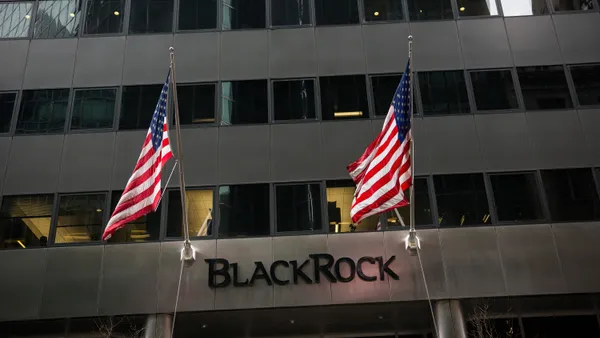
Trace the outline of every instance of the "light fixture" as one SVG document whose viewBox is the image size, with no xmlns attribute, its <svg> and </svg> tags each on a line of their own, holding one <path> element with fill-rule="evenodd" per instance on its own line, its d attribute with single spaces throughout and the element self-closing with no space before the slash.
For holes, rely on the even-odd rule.
<svg viewBox="0 0 600 338">
<path fill-rule="evenodd" d="M 97 208 L 96 211 L 96 212 L 100 213 L 98 212 L 102 212 L 102 209 L 101 208 Z"/>
<path fill-rule="evenodd" d="M 17 242 L 22 248 L 26 248 L 26 246 L 20 241 L 22 240 L 17 240 Z"/>
<path fill-rule="evenodd" d="M 361 111 L 355 111 L 353 112 L 334 112 L 334 117 L 359 117 L 363 115 L 363 112 Z"/>
<path fill-rule="evenodd" d="M 294 324 L 295 322 L 294 318 L 293 320 L 292 318 L 290 321 L 290 324 Z"/>
<path fill-rule="evenodd" d="M 203 330 L 204 329 L 207 327 L 207 324 L 204 324 L 201 326 Z"/>
<path fill-rule="evenodd" d="M 75 17 L 75 13 L 69 13 L 70 18 L 71 17 Z"/>
<path fill-rule="evenodd" d="M 423 10 L 421 10 L 418 12 L 423 13 Z"/>
<path fill-rule="evenodd" d="M 31 17 L 28 13 L 26 16 L 25 14 L 25 19 L 30 19 Z"/>
<path fill-rule="evenodd" d="M 374 16 L 379 16 L 380 13 L 377 11 L 375 13 L 374 11 Z"/>
<path fill-rule="evenodd" d="M 460 10 L 462 12 L 466 11 L 465 10 L 465 7 L 460 7 L 459 11 Z"/>
<path fill-rule="evenodd" d="M 381 320 L 383 319 L 383 316 L 379 315 L 381 316 L 378 316 L 378 319 Z"/>
<path fill-rule="evenodd" d="M 116 16 L 119 16 L 120 14 L 120 12 L 118 11 L 114 11 L 114 13 L 112 13 Z"/>
</svg>

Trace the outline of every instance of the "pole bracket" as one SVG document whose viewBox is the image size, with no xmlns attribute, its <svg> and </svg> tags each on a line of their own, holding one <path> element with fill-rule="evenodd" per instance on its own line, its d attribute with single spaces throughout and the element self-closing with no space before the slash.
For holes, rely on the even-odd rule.
<svg viewBox="0 0 600 338">
<path fill-rule="evenodd" d="M 181 251 L 181 260 L 189 263 L 193 263 L 196 259 L 196 248 L 194 248 L 189 240 L 185 240 L 183 244 L 183 248 Z"/>
<path fill-rule="evenodd" d="M 415 230 L 410 230 L 409 233 L 405 239 L 405 249 L 410 252 L 408 253 L 412 256 L 416 256 L 418 253 L 419 248 L 420 250 L 420 242 L 419 238 L 418 238 Z"/>
</svg>

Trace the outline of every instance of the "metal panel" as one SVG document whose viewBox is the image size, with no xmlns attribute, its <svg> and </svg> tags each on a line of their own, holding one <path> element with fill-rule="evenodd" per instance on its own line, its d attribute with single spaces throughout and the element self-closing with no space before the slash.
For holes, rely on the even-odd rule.
<svg viewBox="0 0 600 338">
<path fill-rule="evenodd" d="M 244 126 L 226 127 L 220 128 L 219 135 L 219 147 L 218 158 L 219 182 L 224 183 L 248 183 L 270 181 L 270 176 L 269 167 L 270 155 L 268 150 L 270 142 L 270 127 L 266 125 L 264 126 Z"/>
<path fill-rule="evenodd" d="M 98 294 L 102 261 L 104 246 L 83 246 L 79 247 L 50 248 L 47 253 L 48 260 L 41 307 L 41 318 L 63 318 L 95 316 L 98 310 Z"/>
<path fill-rule="evenodd" d="M 326 305 L 331 304 L 331 284 L 324 281 L 318 284 L 308 284 L 300 280 L 297 285 L 289 284 L 284 286 L 274 285 L 274 307 L 291 306 Z M 314 235 L 310 236 L 297 236 L 277 237 L 273 238 L 273 254 L 276 260 L 292 261 L 296 260 L 299 265 L 309 258 L 309 254 L 323 253 L 327 253 L 327 235 Z M 291 268 L 285 269 L 281 268 L 277 270 L 279 279 L 293 280 L 293 273 Z M 314 266 L 312 259 L 303 270 L 311 277 Z"/>
<path fill-rule="evenodd" d="M 193 241 L 192 244 L 198 250 L 196 258 L 196 262 L 191 265 L 185 265 L 183 269 L 178 306 L 177 311 L 191 311 L 212 310 L 214 307 L 214 290 L 210 289 L 208 285 L 208 269 L 204 259 L 208 258 L 212 258 L 216 256 L 216 240 L 204 240 L 202 241 Z M 161 244 L 161 251 L 160 266 L 158 284 L 158 313 L 173 313 L 177 294 L 178 282 L 181 267 L 180 254 L 182 247 L 182 242 L 166 242 Z"/>
<path fill-rule="evenodd" d="M 318 69 L 319 75 L 334 75 L 357 74 L 365 73 L 365 57 L 360 26 L 345 26 L 341 27 L 316 27 L 316 38 Z"/>
<path fill-rule="evenodd" d="M 600 247 L 598 244 L 600 241 L 600 223 L 595 222 L 593 223 L 573 223 L 553 224 L 552 229 L 555 239 L 560 261 L 567 286 L 569 292 L 575 293 L 600 292 L 600 271 L 597 266 L 600 266 Z"/>
<path fill-rule="evenodd" d="M 392 269 L 397 272 L 400 278 L 399 280 L 390 280 L 390 301 L 421 300 L 428 299 L 418 257 L 410 256 L 405 247 L 405 239 L 408 235 L 408 231 L 388 231 L 384 233 L 386 259 L 394 254 L 397 257 L 391 265 Z M 421 247 L 420 253 L 426 280 L 430 295 L 434 299 L 443 299 L 448 297 L 448 295 L 440 244 L 438 230 L 422 230 L 418 231 Z"/>
<path fill-rule="evenodd" d="M 568 15 L 559 15 L 553 16 L 554 24 L 565 63 L 569 64 L 573 63 L 600 62 L 600 34 L 585 34 L 585 32 L 596 32 L 600 31 L 600 20 L 598 20 L 598 13 L 584 13 Z"/>
<path fill-rule="evenodd" d="M 127 37 L 122 81 L 124 85 L 149 84 L 154 84 L 163 83 L 167 75 L 170 60 L 169 57 L 169 49 L 173 44 L 173 34 L 166 35 L 131 35 Z"/>
<path fill-rule="evenodd" d="M 413 49 L 413 70 L 418 71 L 442 70 L 453 69 L 461 69 L 464 67 L 463 62 L 458 34 L 456 21 L 444 21 L 442 22 L 416 22 L 410 23 L 410 32 L 414 36 Z"/>
<path fill-rule="evenodd" d="M 535 16 L 531 17 L 523 17 L 505 18 L 507 32 L 514 61 L 517 66 L 542 65 L 562 63 L 562 58 L 550 16 Z"/>
<path fill-rule="evenodd" d="M 217 147 L 219 128 L 185 128 L 181 130 L 183 141 L 182 145 L 184 152 L 185 178 L 187 187 L 188 186 L 216 185 L 217 181 Z M 174 187 L 179 187 L 179 176 L 175 173 L 172 177 L 169 186 Z M 168 136 L 173 138 L 172 145 L 176 150 L 177 141 L 176 134 L 173 132 Z M 170 173 L 172 167 L 164 169 L 166 173 Z"/>
<path fill-rule="evenodd" d="M 461 20 L 457 21 L 465 67 L 469 69 L 480 68 L 507 67 L 512 65 L 512 60 L 503 18 L 485 19 L 467 20 Z"/>
<path fill-rule="evenodd" d="M 427 130 L 425 130 L 425 124 L 424 119 L 420 118 L 415 118 L 413 121 L 412 132 L 414 133 L 415 145 L 415 153 L 412 157 L 415 163 L 415 175 L 422 175 L 429 174 L 432 170 L 431 166 L 430 153 L 430 143 L 431 138 L 429 135 Z"/>
<path fill-rule="evenodd" d="M 268 34 L 266 30 L 250 30 L 248 31 L 230 31 L 221 33 L 221 39 L 220 76 L 222 80 L 230 80 L 261 79 L 268 78 Z"/>
<path fill-rule="evenodd" d="M 29 249 L 25 250 L 10 250 L 0 251 L 0 268 L 3 278 L 0 278 L 0 298 L 2 302 L 0 306 L 0 321 L 20 320 L 38 318 L 39 314 L 39 309 L 42 297 L 47 260 L 46 259 L 46 249 Z"/>
<path fill-rule="evenodd" d="M 536 168 L 535 158 L 532 145 L 529 139 L 529 132 L 525 115 L 524 113 L 514 113 L 512 114 L 503 114 L 475 115 L 475 121 L 483 159 L 484 167 L 489 170 L 499 171 L 500 170 L 516 170 Z"/>
<path fill-rule="evenodd" d="M 118 132 L 116 135 L 116 145 L 115 147 L 111 181 L 110 182 L 110 186 L 112 190 L 124 189 L 128 180 L 131 175 L 140 153 L 147 131 L 138 130 L 140 131 L 134 131 Z"/>
<path fill-rule="evenodd" d="M 61 192 L 73 192 L 96 191 L 106 190 L 109 187 L 113 162 L 113 151 L 115 139 L 115 133 L 112 132 L 108 133 L 72 134 L 65 135 L 65 140 L 61 166 L 60 169 L 58 190 Z"/>
<path fill-rule="evenodd" d="M 78 41 L 78 39 L 42 39 L 40 40 L 32 40 L 30 46 L 30 50 L 27 61 L 23 86 L 25 88 L 52 88 L 71 87 Z"/>
<path fill-rule="evenodd" d="M 269 48 L 270 76 L 273 78 L 300 77 L 315 76 L 317 72 L 316 54 L 315 45 L 316 45 L 314 28 L 299 28 L 295 29 L 287 29 L 273 30 L 269 31 Z"/>
<path fill-rule="evenodd" d="M 276 181 L 321 179 L 323 171 L 323 166 L 321 150 L 321 144 L 320 125 L 316 123 L 308 124 L 284 124 L 271 126 L 271 179 Z"/>
<path fill-rule="evenodd" d="M 157 313 L 157 300 L 158 274 L 160 254 L 160 243 L 142 243 L 140 244 L 116 245 L 107 245 L 104 250 L 102 269 L 102 276 L 99 299 L 99 315 Z"/>
<path fill-rule="evenodd" d="M 213 81 L 218 79 L 219 75 L 219 51 L 220 35 L 216 32 L 207 33 L 207 32 L 201 33 L 176 34 L 174 39 L 176 60 L 177 81 L 180 83 L 200 81 Z"/>
<path fill-rule="evenodd" d="M 22 84 L 29 47 L 29 40 L 21 40 L 13 41 L 8 40 L 4 41 L 0 41 L 0 49 L 3 53 L 0 53 L 0 74 L 3 74 L 0 78 L 0 90 L 7 90 L 20 89 Z"/>
<path fill-rule="evenodd" d="M 38 136 L 21 136 L 13 138 L 3 192 L 5 195 L 12 194 L 43 193 L 56 191 L 62 154 L 64 135 L 42 135 Z"/>
<path fill-rule="evenodd" d="M 370 121 L 364 121 L 352 121 L 326 122 L 321 124 L 324 178 L 333 179 L 337 178 L 350 179 L 346 170 L 347 165 L 358 159 L 370 142 L 374 141 Z"/>
<path fill-rule="evenodd" d="M 383 232 L 372 232 L 368 233 L 328 234 L 328 241 L 329 253 L 336 259 L 344 257 L 348 257 L 352 259 L 356 262 L 359 258 L 366 256 L 375 257 L 384 257 L 385 253 Z M 376 281 L 364 281 L 356 276 L 353 281 L 347 283 L 339 282 L 331 284 L 332 303 L 364 303 L 385 301 L 389 301 L 390 297 L 390 285 L 389 276 L 385 275 L 384 280 L 377 279 Z M 366 276 L 379 276 L 379 269 L 378 264 L 362 264 L 363 270 Z M 344 264 L 340 266 L 340 275 L 347 276 L 350 274 L 348 265 Z"/>
<path fill-rule="evenodd" d="M 579 119 L 584 133 L 584 137 L 587 143 L 587 146 L 590 153 L 591 164 L 595 166 L 600 166 L 600 134 L 597 127 L 600 125 L 600 109 L 593 109 L 587 110 L 579 110 Z"/>
<path fill-rule="evenodd" d="M 116 86 L 121 84 L 126 40 L 124 36 L 118 37 L 99 37 L 81 38 L 78 46 L 73 83 L 74 87 Z"/>
<path fill-rule="evenodd" d="M 0 178 L 1 176 L 0 183 L 0 192 L 2 191 L 5 175 L 7 168 L 7 164 L 9 159 L 12 140 L 12 138 L 6 137 L 0 139 Z"/>
<path fill-rule="evenodd" d="M 526 116 L 531 138 L 535 153 L 538 168 L 577 167 L 591 165 L 590 157 L 587 149 L 584 145 L 586 144 L 583 134 L 583 130 L 579 121 L 578 114 L 574 109 L 567 111 L 547 111 L 527 112 Z M 556 149 L 560 149 L 560 156 L 557 156 Z"/>
<path fill-rule="evenodd" d="M 368 73 L 372 74 L 377 73 L 403 73 L 408 55 L 408 42 L 409 28 L 407 23 L 394 23 L 394 24 L 376 25 L 364 25 L 362 26 L 366 55 Z"/>
<path fill-rule="evenodd" d="M 562 273 L 550 225 L 543 224 L 541 225 L 529 225 L 497 227 L 498 240 L 506 283 L 508 295 L 526 295 L 560 293 L 566 292 L 566 285 Z"/>
<path fill-rule="evenodd" d="M 261 261 L 266 268 L 271 265 L 273 261 L 273 257 L 272 238 L 257 238 L 237 239 L 218 241 L 217 248 L 217 257 L 227 259 L 231 263 L 238 263 L 240 281 L 251 278 L 254 270 L 255 262 Z M 263 308 L 264 307 L 273 307 L 273 287 L 268 285 L 265 280 L 258 280 L 254 286 L 248 287 L 234 287 L 231 285 L 226 288 L 220 288 L 216 289 L 215 300 L 215 309 Z"/>
<path fill-rule="evenodd" d="M 480 228 L 446 229 L 440 230 L 442 252 L 446 273 L 449 294 L 450 298 L 471 297 L 488 297 L 506 295 L 506 290 L 497 243 L 496 233 L 494 227 L 478 227 Z"/>
</svg>

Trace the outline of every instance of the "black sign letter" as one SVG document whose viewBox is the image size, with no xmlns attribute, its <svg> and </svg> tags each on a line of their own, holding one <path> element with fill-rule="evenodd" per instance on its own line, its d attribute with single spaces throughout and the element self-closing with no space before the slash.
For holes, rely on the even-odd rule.
<svg viewBox="0 0 600 338">
<path fill-rule="evenodd" d="M 357 273 L 360 279 L 364 280 L 365 281 L 374 281 L 378 278 L 375 276 L 369 276 L 364 273 L 362 265 L 365 261 L 371 264 L 375 264 L 376 262 L 375 258 L 369 257 L 362 257 L 358 260 L 357 265 Z"/>
<path fill-rule="evenodd" d="M 285 285 L 289 284 L 289 280 L 281 280 L 277 277 L 276 272 L 276 268 L 280 265 L 282 265 L 286 267 L 286 268 L 289 267 L 289 263 L 286 261 L 278 260 L 273 263 L 270 268 L 270 275 L 275 284 L 280 285 Z"/>
<path fill-rule="evenodd" d="M 355 262 L 350 258 L 346 257 L 342 257 L 336 261 L 334 269 L 337 279 L 341 282 L 351 282 L 354 278 L 356 270 Z M 342 263 L 347 263 L 350 268 L 350 273 L 349 277 L 343 277 L 340 270 L 340 267 Z"/>
<path fill-rule="evenodd" d="M 241 282 L 239 280 L 239 276 L 238 263 L 231 263 L 231 266 L 233 270 L 233 281 L 234 287 L 247 286 L 249 282 L 247 278 L 246 279 L 245 281 Z"/>
<path fill-rule="evenodd" d="M 216 258 L 218 259 L 204 259 L 209 265 L 209 274 L 208 283 L 211 288 L 225 287 L 229 285 L 231 281 L 231 277 L 228 271 L 229 269 L 229 262 L 225 259 Z M 217 284 L 216 277 L 218 276 L 223 276 L 224 280 L 218 283 Z M 216 269 L 216 264 L 223 264 L 222 268 Z"/>
<path fill-rule="evenodd" d="M 268 285 L 272 285 L 272 282 L 262 262 L 258 261 L 260 262 L 255 262 L 256 267 L 254 271 L 253 275 L 250 281 L 249 285 L 254 285 L 255 280 L 258 279 L 265 279 Z"/>
<path fill-rule="evenodd" d="M 312 280 L 301 270 L 309 263 L 309 260 L 305 260 L 299 267 L 296 260 L 290 262 L 291 266 L 292 264 L 293 272 L 293 280 L 294 284 L 298 284 L 298 277 L 301 277 L 304 281 L 304 282 L 308 284 L 313 284 Z"/>
<path fill-rule="evenodd" d="M 384 264 L 383 261 L 383 257 L 379 256 L 380 257 L 376 257 L 376 259 L 379 264 L 380 280 L 384 280 L 384 273 L 387 273 L 392 279 L 397 280 L 399 279 L 399 276 L 393 271 L 389 268 L 389 265 L 395 260 L 395 256 L 391 256 Z"/>
<path fill-rule="evenodd" d="M 329 282 L 333 283 L 337 282 L 335 276 L 331 273 L 330 269 L 331 269 L 334 263 L 334 259 L 332 255 L 328 254 L 311 254 L 308 256 L 313 259 L 314 268 L 315 284 L 320 282 L 320 271 L 326 277 Z M 323 258 L 327 260 L 327 264 L 326 262 L 325 265 L 320 265 L 320 258 Z"/>
</svg>

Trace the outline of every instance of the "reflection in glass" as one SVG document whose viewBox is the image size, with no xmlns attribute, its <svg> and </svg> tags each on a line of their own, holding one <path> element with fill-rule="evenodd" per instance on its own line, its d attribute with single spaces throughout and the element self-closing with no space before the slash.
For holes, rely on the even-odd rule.
<svg viewBox="0 0 600 338">
<path fill-rule="evenodd" d="M 113 233 L 111 237 L 107 242 L 112 243 L 147 242 L 150 241 L 154 241 L 159 239 L 161 216 L 161 206 L 159 205 L 156 211 L 148 213 L 148 214 L 137 219 L 129 222 L 122 228 Z M 110 216 L 113 213 L 122 195 L 123 191 L 113 191 L 111 197 L 111 203 Z"/>
<path fill-rule="evenodd" d="M 173 13 L 174 7 L 173 0 L 132 0 L 131 3 L 129 30 L 130 33 L 158 33 L 171 32 L 173 28 Z"/>
<path fill-rule="evenodd" d="M 433 72 L 422 72 L 418 73 L 420 91 L 424 115 L 437 115 L 466 114 L 470 112 L 469 103 L 464 75 L 463 71 L 435 71 Z"/>
<path fill-rule="evenodd" d="M 257 29 L 266 27 L 265 0 L 223 0 L 222 11 L 222 30 L 248 29 Z"/>
<path fill-rule="evenodd" d="M 546 0 L 500 0 L 501 2 L 503 13 L 506 17 L 512 16 L 516 16 L 539 15 L 548 14 L 548 10 Z"/>
<path fill-rule="evenodd" d="M 33 6 L 34 2 L 10 2 L 8 3 L 0 3 L 0 38 L 21 38 L 28 37 L 30 24 L 32 19 Z"/>
<path fill-rule="evenodd" d="M 317 230 L 322 228 L 321 215 L 321 190 L 319 184 L 300 184 L 296 185 L 281 185 L 276 187 L 277 227 L 277 232 L 296 231 L 310 231 Z"/>
<path fill-rule="evenodd" d="M 433 223 L 430 200 L 429 196 L 428 183 L 426 178 L 415 178 L 415 226 L 434 224 Z M 386 213 L 388 228 L 391 227 L 401 226 L 401 223 L 393 210 Z M 397 208 L 406 226 L 410 225 L 410 210 L 409 206 Z M 410 195 L 407 190 L 405 193 L 406 198 L 410 201 Z"/>
<path fill-rule="evenodd" d="M 79 29 L 79 24 L 82 7 L 81 0 L 42 0 L 39 1 L 34 28 L 34 38 L 56 38 L 77 36 Z"/>
<path fill-rule="evenodd" d="M 491 220 L 488 203 L 482 174 L 455 174 L 453 175 L 437 175 L 433 176 L 439 215 L 438 223 L 442 226 L 459 226 L 472 225 L 491 224 Z"/>
<path fill-rule="evenodd" d="M 411 21 L 434 20 L 439 20 L 452 19 L 454 18 L 451 5 L 450 0 L 408 0 L 408 4 L 409 16 Z"/>
<path fill-rule="evenodd" d="M 120 117 L 119 130 L 144 129 L 148 128 L 153 113 L 156 107 L 163 85 L 144 85 L 142 86 L 125 86 L 122 90 L 122 103 Z"/>
<path fill-rule="evenodd" d="M 592 171 L 588 168 L 582 169 L 566 169 L 542 170 L 542 179 L 548 202 L 552 221 L 588 221 L 600 219 L 600 201 L 598 195 L 598 191 L 593 178 Z"/>
<path fill-rule="evenodd" d="M 600 63 L 595 65 L 590 65 L 574 66 L 571 68 L 571 72 L 580 106 L 596 105 L 600 105 Z"/>
<path fill-rule="evenodd" d="M 103 220 L 103 216 L 106 205 L 106 194 L 87 194 L 85 195 L 68 195 L 60 196 L 59 203 L 58 220 L 56 230 L 55 243 L 67 243 L 84 242 L 99 241 L 104 227 Z"/>
<path fill-rule="evenodd" d="M 517 72 L 523 95 L 526 110 L 559 109 L 572 108 L 573 106 L 564 71 L 563 66 L 534 66 L 530 67 L 523 67 L 517 68 Z"/>
<path fill-rule="evenodd" d="M 194 85 L 178 85 L 178 96 L 180 115 L 180 121 L 182 125 L 200 124 L 215 123 L 215 102 L 216 98 L 215 94 L 216 86 L 215 84 L 196 84 Z"/>
<path fill-rule="evenodd" d="M 50 133 L 63 132 L 66 118 L 69 94 L 69 89 L 53 89 L 49 90 L 27 90 L 22 92 L 22 100 L 19 114 L 17 122 L 16 134 L 33 133 Z"/>
<path fill-rule="evenodd" d="M 214 214 L 213 209 L 213 189 L 191 190 L 186 189 L 186 194 L 189 237 L 202 237 L 212 235 Z M 173 237 L 182 238 L 183 226 L 181 204 L 181 194 L 179 189 L 169 191 L 167 222 L 167 237 Z"/>
<path fill-rule="evenodd" d="M 475 71 L 470 73 L 473 87 L 477 110 L 491 110 L 514 109 L 518 108 L 518 104 L 512 75 L 510 70 L 498 70 L 496 71 Z"/>
<path fill-rule="evenodd" d="M 0 93 L 0 133 L 5 133 L 9 131 L 14 109 L 17 93 Z"/>
<path fill-rule="evenodd" d="M 594 4 L 593 0 L 552 0 L 553 5 L 555 11 L 576 11 L 583 10 L 581 11 L 590 10 L 594 10 Z"/>
<path fill-rule="evenodd" d="M 53 195 L 24 195 L 20 196 L 4 196 L 0 210 L 0 249 L 15 248 L 24 248 L 46 246 L 48 239 L 50 229 L 53 205 Z"/>
<path fill-rule="evenodd" d="M 75 91 L 75 98 L 73 104 L 73 110 L 71 124 L 71 130 L 84 129 L 92 129 L 111 128 L 113 124 L 114 113 L 115 109 L 116 89 L 91 89 L 89 90 L 79 90 Z"/>
<path fill-rule="evenodd" d="M 310 79 L 302 79 L 304 80 L 284 81 L 277 81 L 273 82 L 274 117 L 276 121 L 287 120 L 304 120 L 316 118 L 315 108 L 314 85 L 314 81 Z"/>
<path fill-rule="evenodd" d="M 402 0 L 364 0 L 365 17 L 366 21 L 396 21 L 403 20 Z"/>
<path fill-rule="evenodd" d="M 516 173 L 514 174 L 496 174 L 490 175 L 490 179 L 494 195 L 494 200 L 498 216 L 499 222 L 518 222 L 540 220 L 544 218 L 540 201 L 537 182 L 534 173 Z"/>
<path fill-rule="evenodd" d="M 122 32 L 123 28 L 123 20 L 125 4 L 125 0 L 87 0 L 87 7 L 85 25 L 85 34 L 113 34 Z"/>
<path fill-rule="evenodd" d="M 357 1 L 355 0 L 315 0 L 316 12 L 316 21 L 317 25 L 334 25 L 355 24 L 359 24 L 359 15 Z"/>
<path fill-rule="evenodd" d="M 376 215 L 366 218 L 359 224 L 353 223 L 350 216 L 351 207 L 356 187 L 352 181 L 348 180 L 340 181 L 328 181 L 326 184 L 326 191 L 328 214 L 329 232 L 346 232 L 369 231 L 377 231 L 380 224 L 380 216 Z"/>
<path fill-rule="evenodd" d="M 524 335 L 512 337 L 516 337 L 563 338 L 563 337 L 576 338 L 595 338 L 600 337 L 600 330 L 598 324 L 597 316 L 593 315 L 555 315 L 544 317 L 523 317 L 522 320 Z M 578 266 L 572 266 L 573 268 L 586 269 L 586 265 L 595 262 L 595 256 L 590 262 L 586 262 Z M 579 238 L 574 236 L 575 240 L 569 244 L 576 245 Z"/>
<path fill-rule="evenodd" d="M 310 6 L 308 0 L 275 0 L 271 2 L 271 14 L 272 26 L 291 26 L 310 25 Z"/>
<path fill-rule="evenodd" d="M 495 16 L 499 14 L 497 6 L 495 0 L 459 0 L 457 1 L 459 12 L 459 16 L 463 17 L 468 16 Z M 528 1 L 526 0 L 520 0 L 523 1 Z"/>
<path fill-rule="evenodd" d="M 251 124 L 268 123 L 268 117 L 267 80 L 249 80 L 246 81 L 222 82 L 222 104 L 221 125 Z"/>
<path fill-rule="evenodd" d="M 345 76 L 320 77 L 322 115 L 324 120 L 369 118 L 365 77 L 361 75 L 347 75 Z"/>
<path fill-rule="evenodd" d="M 179 7 L 179 30 L 192 30 L 211 29 L 215 29 L 217 25 L 217 0 L 180 0 Z"/>
<path fill-rule="evenodd" d="M 219 186 L 219 237 L 223 238 L 230 237 L 268 235 L 270 232 L 269 184 L 247 184 L 249 185 Z"/>
</svg>

